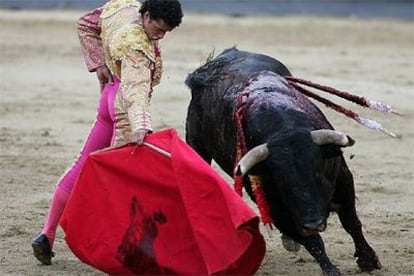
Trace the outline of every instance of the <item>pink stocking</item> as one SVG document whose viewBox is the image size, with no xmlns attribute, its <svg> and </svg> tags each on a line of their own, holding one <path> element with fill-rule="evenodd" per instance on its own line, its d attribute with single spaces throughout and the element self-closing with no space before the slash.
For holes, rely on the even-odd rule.
<svg viewBox="0 0 414 276">
<path fill-rule="evenodd" d="M 59 222 L 68 198 L 70 194 L 58 186 L 57 186 L 55 190 L 52 198 L 50 207 L 47 219 L 42 231 L 42 234 L 46 235 L 49 241 L 51 247 L 52 249 L 53 245 L 56 233 L 57 226 Z"/>
</svg>

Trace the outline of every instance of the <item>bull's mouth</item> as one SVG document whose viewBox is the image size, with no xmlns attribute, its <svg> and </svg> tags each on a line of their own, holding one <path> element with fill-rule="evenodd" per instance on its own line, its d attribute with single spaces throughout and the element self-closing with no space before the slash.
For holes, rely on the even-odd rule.
<svg viewBox="0 0 414 276">
<path fill-rule="evenodd" d="M 317 234 L 317 233 L 322 232 L 326 229 L 326 223 L 324 220 L 320 220 L 320 221 L 313 223 L 307 223 L 303 225 L 302 226 L 300 229 L 300 234 L 305 237 Z"/>
</svg>

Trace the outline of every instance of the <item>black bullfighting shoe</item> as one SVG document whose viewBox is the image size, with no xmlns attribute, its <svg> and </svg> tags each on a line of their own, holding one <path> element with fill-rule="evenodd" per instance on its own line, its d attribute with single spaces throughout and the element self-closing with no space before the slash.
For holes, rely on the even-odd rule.
<svg viewBox="0 0 414 276">
<path fill-rule="evenodd" d="M 55 254 L 51 249 L 51 247 L 48 239 L 45 234 L 40 234 L 34 238 L 32 242 L 33 253 L 34 255 L 42 264 L 47 265 L 51 265 L 51 260 L 55 255 Z"/>
</svg>

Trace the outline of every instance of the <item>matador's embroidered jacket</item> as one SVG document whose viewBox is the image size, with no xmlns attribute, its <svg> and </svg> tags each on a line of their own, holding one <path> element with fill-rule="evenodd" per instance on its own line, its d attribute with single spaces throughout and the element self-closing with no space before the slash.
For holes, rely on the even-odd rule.
<svg viewBox="0 0 414 276">
<path fill-rule="evenodd" d="M 88 69 L 91 73 L 105 63 L 111 71 L 120 81 L 120 85 L 115 101 L 115 123 L 116 133 L 115 146 L 121 145 L 128 142 L 133 132 L 139 129 L 152 130 L 152 122 L 149 110 L 152 88 L 160 81 L 162 69 L 161 55 L 156 41 L 151 41 L 142 27 L 142 21 L 139 11 L 140 3 L 134 0 L 112 0 L 103 6 L 81 17 L 78 22 L 78 33 L 85 62 Z"/>
</svg>

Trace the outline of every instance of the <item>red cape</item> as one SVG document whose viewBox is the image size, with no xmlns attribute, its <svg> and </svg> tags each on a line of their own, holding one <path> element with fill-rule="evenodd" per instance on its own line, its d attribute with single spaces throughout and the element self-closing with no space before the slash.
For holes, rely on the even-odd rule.
<svg viewBox="0 0 414 276">
<path fill-rule="evenodd" d="M 81 261 L 109 274 L 138 274 L 142 275 L 167 274 L 191 275 L 236 274 L 250 275 L 256 272 L 265 254 L 265 242 L 259 231 L 259 219 L 242 199 L 191 147 L 181 140 L 174 130 L 169 129 L 149 135 L 145 141 L 170 153 L 170 158 L 146 146 L 132 145 L 92 154 L 88 157 L 69 199 L 61 220 L 61 225 L 65 232 L 65 238 L 70 248 Z"/>
</svg>

